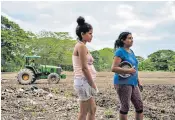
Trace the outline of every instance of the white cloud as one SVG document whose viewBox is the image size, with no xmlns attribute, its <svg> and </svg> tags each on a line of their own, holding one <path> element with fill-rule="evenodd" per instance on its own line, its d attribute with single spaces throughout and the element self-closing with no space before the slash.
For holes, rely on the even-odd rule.
<svg viewBox="0 0 175 120">
<path fill-rule="evenodd" d="M 165 20 L 171 20 L 173 18 L 175 21 L 175 2 L 173 1 L 169 1 L 168 3 L 167 1 L 163 9 L 157 10 L 158 13 L 164 17 L 161 17 Z"/>
<path fill-rule="evenodd" d="M 136 13 L 136 10 L 137 8 L 131 5 L 123 4 L 120 5 L 116 7 L 116 14 L 119 20 L 120 19 L 124 19 L 121 21 L 116 21 L 116 23 L 110 25 L 110 30 L 113 31 L 117 31 L 121 32 L 124 31 L 128 31 L 132 32 L 136 39 L 136 41 L 160 40 L 165 38 L 166 37 L 168 36 L 164 34 L 165 33 L 157 35 L 151 34 L 148 32 L 154 29 L 159 25 L 163 23 L 169 22 L 170 19 L 171 21 L 174 16 L 175 18 L 175 4 L 172 2 L 167 2 L 162 8 L 161 10 L 156 10 L 157 14 L 159 14 L 159 16 L 158 17 L 144 16 L 148 19 L 144 19 Z M 136 29 L 140 28 L 139 29 L 139 30 Z M 132 30 L 134 31 L 131 31 Z"/>
<path fill-rule="evenodd" d="M 124 19 L 119 23 L 117 23 L 118 21 L 116 23 L 116 25 L 110 27 L 113 29 L 116 28 L 116 29 L 123 28 L 120 30 L 122 30 L 132 27 L 142 27 L 143 29 L 147 29 L 149 30 L 155 28 L 157 25 L 165 20 L 165 18 L 161 19 L 156 19 L 150 18 L 147 20 L 141 19 L 139 15 L 138 15 L 134 12 L 134 9 L 137 9 L 133 7 L 134 6 L 128 5 L 122 5 L 124 4 L 117 6 L 116 15 L 122 19 Z"/>
<path fill-rule="evenodd" d="M 84 16 L 86 21 L 92 25 L 94 29 L 93 32 L 94 37 L 92 43 L 88 45 L 93 49 L 100 49 L 104 47 L 113 47 L 114 42 L 117 38 L 120 32 L 124 31 L 128 31 L 132 32 L 135 39 L 137 43 L 148 41 L 159 41 L 165 38 L 170 38 L 173 36 L 167 33 L 162 33 L 163 29 L 159 34 L 159 25 L 165 25 L 175 19 L 175 6 L 174 2 L 168 2 L 160 3 L 160 2 L 154 3 L 156 7 L 159 3 L 161 9 L 154 7 L 153 3 L 144 4 L 141 2 L 59 2 L 55 1 L 43 2 L 36 1 L 38 2 L 2 2 L 2 14 L 6 16 L 11 20 L 15 22 L 20 25 L 23 29 L 28 30 L 36 31 L 45 30 L 61 32 L 66 32 L 64 31 L 70 32 L 74 39 L 76 39 L 75 29 L 77 25 L 76 20 L 79 15 Z M 152 4 L 151 8 L 148 7 Z M 93 9 L 92 11 L 92 7 L 96 7 Z M 143 8 L 139 6 L 145 7 Z"/>
<path fill-rule="evenodd" d="M 14 18 L 10 16 L 5 13 L 1 12 L 1 16 L 2 15 L 6 17 L 11 21 L 15 22 L 16 23 L 22 28 L 27 31 L 31 31 L 36 32 L 41 30 L 36 26 L 29 22 L 25 22 L 19 19 Z"/>
<path fill-rule="evenodd" d="M 40 14 L 39 17 L 44 20 L 50 18 L 52 18 L 52 16 L 48 14 Z"/>
<path fill-rule="evenodd" d="M 175 21 L 175 2 L 169 2 L 166 4 L 168 4 L 171 10 L 172 19 L 173 17 Z"/>
<path fill-rule="evenodd" d="M 35 1 L 36 7 L 36 8 L 40 10 L 43 9 L 47 8 L 51 8 L 53 4 L 47 1 L 43 2 L 41 2 L 37 1 L 36 3 Z"/>
<path fill-rule="evenodd" d="M 116 7 L 116 15 L 122 18 L 123 19 L 128 20 L 133 19 L 137 16 L 133 13 L 133 7 L 129 5 L 123 4 L 122 4 Z"/>
<path fill-rule="evenodd" d="M 101 34 L 100 26 L 100 22 L 95 19 L 94 17 L 89 15 L 90 16 L 84 16 L 86 20 L 86 22 L 90 23 L 93 27 L 93 35 L 95 36 L 99 36 L 97 35 Z"/>
<path fill-rule="evenodd" d="M 140 41 L 149 41 L 156 40 L 160 40 L 164 38 L 164 36 L 157 36 L 144 33 L 136 34 L 138 33 L 132 33 L 133 37 L 135 37 L 135 39 L 133 40 Z"/>
</svg>

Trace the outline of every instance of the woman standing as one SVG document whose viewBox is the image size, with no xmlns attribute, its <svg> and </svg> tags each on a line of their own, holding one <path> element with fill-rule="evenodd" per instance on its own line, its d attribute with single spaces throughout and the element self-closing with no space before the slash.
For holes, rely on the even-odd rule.
<svg viewBox="0 0 175 120">
<path fill-rule="evenodd" d="M 87 41 L 88 42 L 91 42 L 92 38 L 93 29 L 91 25 L 88 23 L 86 23 L 84 18 L 80 16 L 77 20 L 78 25 L 77 25 L 76 29 L 76 33 L 78 37 L 78 41 L 74 48 L 72 59 L 73 63 L 74 75 L 74 88 L 77 94 L 78 94 L 80 105 L 80 111 L 79 113 L 78 120 L 95 120 L 96 104 L 94 98 L 94 96 L 97 92 L 97 88 L 94 82 L 94 81 L 96 77 L 96 71 L 93 65 L 93 62 L 94 60 L 92 56 L 88 50 L 86 46 Z"/>
<path fill-rule="evenodd" d="M 112 72 L 114 72 L 115 73 L 114 78 L 114 85 L 115 89 L 117 92 L 120 102 L 120 112 L 119 116 L 120 120 L 127 120 L 127 114 L 129 110 L 130 105 L 130 101 L 132 102 L 135 108 L 136 116 L 136 120 L 143 120 L 143 104 L 138 86 L 142 86 L 142 85 L 138 77 L 138 62 L 135 56 L 133 51 L 129 48 L 132 46 L 133 42 L 133 38 L 131 33 L 127 32 L 122 32 L 119 36 L 117 40 L 115 42 L 114 49 L 119 48 L 115 51 L 115 55 L 112 67 Z M 122 69 L 119 65 L 122 61 L 126 61 L 132 64 L 133 68 L 129 69 Z M 127 78 L 123 78 L 118 75 L 119 74 L 131 74 L 131 76 Z"/>
</svg>

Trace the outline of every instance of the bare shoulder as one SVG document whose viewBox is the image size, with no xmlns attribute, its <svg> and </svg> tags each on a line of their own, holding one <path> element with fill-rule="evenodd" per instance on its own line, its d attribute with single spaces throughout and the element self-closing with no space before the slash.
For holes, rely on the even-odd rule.
<svg viewBox="0 0 175 120">
<path fill-rule="evenodd" d="M 76 47 L 78 50 L 87 51 L 87 49 L 85 45 L 81 43 L 77 43 L 77 47 Z"/>
<path fill-rule="evenodd" d="M 78 54 L 84 54 L 84 53 L 87 53 L 87 49 L 86 46 L 83 44 L 82 43 L 77 43 L 74 48 L 74 52 L 73 53 L 75 55 L 78 56 Z M 79 53 L 77 54 L 77 53 Z"/>
</svg>

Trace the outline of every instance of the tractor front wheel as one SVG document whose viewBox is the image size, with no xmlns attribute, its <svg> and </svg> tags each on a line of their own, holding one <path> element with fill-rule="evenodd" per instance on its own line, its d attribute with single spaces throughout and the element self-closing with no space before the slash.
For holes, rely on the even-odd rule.
<svg viewBox="0 0 175 120">
<path fill-rule="evenodd" d="M 51 84 L 55 84 L 59 83 L 60 79 L 59 75 L 56 73 L 52 73 L 48 75 L 48 83 Z"/>
<path fill-rule="evenodd" d="M 35 78 L 33 71 L 32 71 L 29 69 L 22 69 L 18 74 L 17 78 L 19 83 L 24 85 L 31 84 Z"/>
</svg>

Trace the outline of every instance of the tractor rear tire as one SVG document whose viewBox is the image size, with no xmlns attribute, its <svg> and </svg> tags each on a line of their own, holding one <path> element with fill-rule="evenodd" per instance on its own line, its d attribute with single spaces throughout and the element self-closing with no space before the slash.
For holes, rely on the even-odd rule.
<svg viewBox="0 0 175 120">
<path fill-rule="evenodd" d="M 35 79 L 35 75 L 34 75 L 33 71 L 32 71 L 29 69 L 22 69 L 18 74 L 17 78 L 19 83 L 23 85 L 27 85 L 33 83 Z"/>
<path fill-rule="evenodd" d="M 48 76 L 48 83 L 51 84 L 55 84 L 59 83 L 60 79 L 59 75 L 56 73 L 50 73 Z"/>
</svg>

